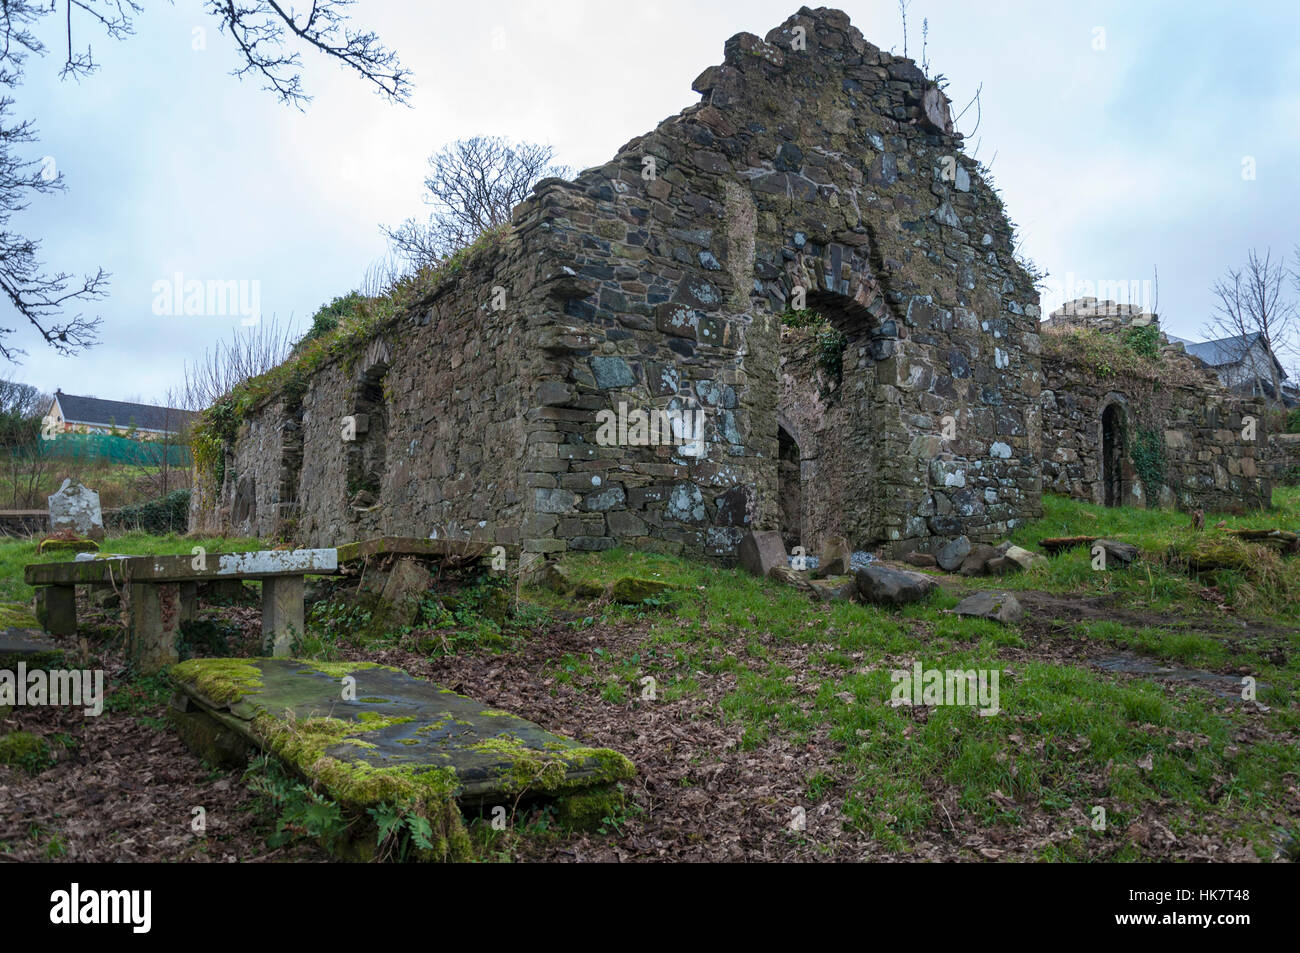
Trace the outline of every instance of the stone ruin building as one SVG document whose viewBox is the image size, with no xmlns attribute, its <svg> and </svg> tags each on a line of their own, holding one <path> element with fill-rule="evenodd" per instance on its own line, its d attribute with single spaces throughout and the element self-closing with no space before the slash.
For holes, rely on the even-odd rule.
<svg viewBox="0 0 1300 953">
<path fill-rule="evenodd" d="M 1241 511 L 1270 505 L 1273 480 L 1264 402 L 1233 396 L 1212 369 L 1186 355 L 1182 343 L 1171 343 L 1159 329 L 1158 317 L 1134 305 L 1085 298 L 1066 303 L 1043 322 L 1042 489 L 1105 505 L 1172 506 L 1187 510 Z M 1110 340 L 1112 347 L 1124 348 L 1127 335 L 1147 328 L 1151 351 L 1159 360 L 1108 368 L 1115 350 L 1091 348 L 1073 333 L 1084 329 Z M 1055 332 L 1064 333 L 1061 347 L 1052 347 Z"/>
<path fill-rule="evenodd" d="M 859 549 L 882 544 L 891 554 L 934 549 L 957 534 L 992 543 L 1041 512 L 1040 487 L 1106 502 L 1157 496 L 1189 505 L 1260 486 L 1239 449 L 1218 439 L 1240 414 L 1177 400 L 1178 423 L 1163 433 L 1173 461 L 1162 489 L 1142 486 L 1116 448 L 1115 414 L 1134 416 L 1136 393 L 1103 391 L 1064 362 L 1041 361 L 1038 293 L 1013 254 L 1013 229 L 994 190 L 962 149 L 946 97 L 915 63 L 871 46 L 840 11 L 804 8 L 762 38 L 743 32 L 726 41 L 724 63 L 707 68 L 692 84 L 702 99 L 572 180 L 544 179 L 517 209 L 508 232 L 475 248 L 362 346 L 315 366 L 302 385 L 263 397 L 225 449 L 219 484 L 194 495 L 192 528 L 285 537 L 305 545 L 331 545 L 378 535 L 478 538 L 520 546 L 525 555 L 630 547 L 729 558 L 750 529 L 777 529 L 812 550 L 826 534 L 844 535 Z M 649 443 L 637 412 L 703 420 L 701 428 Z M 356 421 L 355 439 L 340 439 L 343 419 Z"/>
</svg>

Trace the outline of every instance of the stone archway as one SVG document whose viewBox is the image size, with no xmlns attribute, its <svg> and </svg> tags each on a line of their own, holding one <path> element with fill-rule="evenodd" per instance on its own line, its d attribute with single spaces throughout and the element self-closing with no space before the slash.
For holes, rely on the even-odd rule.
<svg viewBox="0 0 1300 953">
<path fill-rule="evenodd" d="M 782 250 L 785 268 L 763 284 L 772 309 L 778 315 L 800 310 L 818 314 L 826 323 L 802 327 L 781 327 L 777 364 L 778 476 L 776 483 L 780 524 L 788 546 L 796 538 L 811 553 L 827 535 L 843 535 L 859 546 L 884 539 L 883 516 L 888 506 L 879 461 L 886 435 L 898 429 L 889 425 L 886 404 L 881 398 L 877 364 L 896 353 L 897 331 L 863 249 L 839 243 L 820 244 L 805 238 L 799 247 Z M 787 515 L 796 498 L 791 480 L 798 472 L 798 521 Z"/>
<path fill-rule="evenodd" d="M 1108 507 L 1121 506 L 1126 502 L 1131 484 L 1127 474 L 1127 448 L 1128 416 L 1123 401 L 1113 398 L 1104 405 L 1100 417 L 1101 502 Z"/>
</svg>

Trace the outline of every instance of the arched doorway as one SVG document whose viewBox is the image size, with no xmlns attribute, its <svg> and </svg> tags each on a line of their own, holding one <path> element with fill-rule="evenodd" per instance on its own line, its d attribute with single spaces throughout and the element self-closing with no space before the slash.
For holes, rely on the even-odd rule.
<svg viewBox="0 0 1300 953">
<path fill-rule="evenodd" d="M 1124 409 L 1118 402 L 1112 402 L 1105 407 L 1102 413 L 1101 425 L 1103 502 L 1107 506 L 1119 506 L 1124 503 L 1126 492 L 1124 476 L 1124 461 L 1126 453 L 1126 423 Z"/>
<path fill-rule="evenodd" d="M 802 540 L 802 506 L 800 449 L 796 440 L 784 426 L 778 424 L 778 472 L 780 531 L 787 550 L 800 545 Z"/>
</svg>

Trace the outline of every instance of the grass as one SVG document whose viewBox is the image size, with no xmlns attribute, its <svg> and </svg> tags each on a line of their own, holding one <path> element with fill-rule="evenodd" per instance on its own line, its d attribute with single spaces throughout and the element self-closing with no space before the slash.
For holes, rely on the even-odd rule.
<svg viewBox="0 0 1300 953">
<path fill-rule="evenodd" d="M 1274 687 L 1260 699 L 1274 707 L 1268 716 L 1276 734 L 1246 746 L 1236 740 L 1259 716 L 1197 688 L 1169 690 L 1153 682 L 1045 660 L 1009 663 L 1005 651 L 1027 645 L 1020 629 L 951 615 L 956 598 L 940 589 L 926 602 L 894 612 L 848 603 L 822 605 L 787 587 L 688 560 L 627 551 L 568 556 L 564 564 L 574 581 L 600 586 L 626 574 L 662 580 L 679 588 L 667 610 L 651 613 L 613 605 L 595 606 L 581 624 L 650 624 L 635 649 L 560 657 L 550 671 L 556 680 L 598 693 L 609 704 L 623 704 L 644 675 L 653 676 L 663 699 L 697 695 L 700 676 L 735 675 L 735 686 L 722 700 L 719 717 L 743 730 L 742 746 L 755 749 L 778 737 L 792 746 L 819 744 L 835 751 L 834 768 L 805 779 L 810 802 L 840 792 L 846 823 L 903 852 L 924 829 L 948 825 L 957 811 L 985 825 L 1020 826 L 1033 813 L 1052 815 L 1069 835 L 1043 851 L 1043 859 L 1082 859 L 1101 844 L 1108 859 L 1138 859 L 1143 850 L 1122 835 L 1128 825 L 1154 807 L 1176 836 L 1229 828 L 1247 839 L 1261 857 L 1272 856 L 1278 820 L 1300 767 L 1299 717 L 1293 701 L 1300 678 L 1297 638 L 1287 638 L 1283 662 L 1269 656 L 1278 646 L 1178 629 L 1182 619 L 1205 616 L 1204 584 L 1158 560 L 1168 546 L 1193 536 L 1188 516 L 1166 511 L 1114 510 L 1047 496 L 1044 518 L 1016 532 L 1014 541 L 1031 549 L 1044 536 L 1081 534 L 1119 538 L 1139 545 L 1143 559 L 1129 569 L 1095 573 L 1087 549 L 1061 554 L 1033 572 L 962 583 L 1093 596 L 1115 593 L 1126 610 L 1140 605 L 1166 615 L 1169 625 L 1131 628 L 1115 620 L 1076 626 L 1061 639 L 1084 639 L 1210 670 L 1246 668 Z M 892 707 L 890 670 L 908 668 L 916 660 L 926 668 L 999 671 L 1000 714 L 984 718 L 971 706 Z M 1284 599 L 1256 602 L 1249 578 L 1220 573 L 1215 582 L 1243 616 L 1296 622 L 1296 559 L 1285 560 Z M 1276 512 L 1245 516 L 1207 515 L 1207 534 L 1221 518 L 1233 527 L 1295 526 L 1300 512 L 1300 491 L 1278 490 Z M 1090 823 L 1095 806 L 1106 810 L 1107 831 L 1094 831 Z M 555 609 L 561 600 L 548 592 L 533 596 Z"/>
<path fill-rule="evenodd" d="M 1032 550 L 1046 536 L 1087 535 L 1123 539 L 1139 546 L 1140 560 L 1129 568 L 1097 573 L 1083 547 L 1051 558 L 1045 566 L 1006 577 L 961 579 L 961 586 L 1035 589 L 1081 597 L 1112 596 L 1123 611 L 1146 609 L 1154 621 L 1134 625 L 1112 618 L 1025 628 L 954 616 L 955 594 L 941 587 L 923 602 L 895 611 L 849 603 L 821 604 L 792 588 L 703 562 L 627 550 L 566 556 L 563 564 L 574 582 L 598 590 L 624 576 L 663 581 L 674 590 L 654 605 L 629 606 L 526 589 L 521 611 L 581 628 L 614 627 L 634 637 L 551 658 L 546 675 L 610 706 L 641 704 L 648 677 L 660 702 L 717 700 L 694 717 L 717 718 L 738 729 L 741 747 L 752 751 L 778 740 L 793 747 L 812 746 L 826 755 L 801 783 L 809 810 L 829 799 L 838 805 L 844 823 L 900 854 L 941 832 L 999 827 L 1033 837 L 1046 827 L 1060 835 L 1038 850 L 1039 859 L 1143 859 L 1149 851 L 1125 834 L 1129 824 L 1154 814 L 1178 839 L 1243 837 L 1262 858 L 1276 852 L 1300 766 L 1299 651 L 1296 629 L 1299 557 L 1279 559 L 1269 598 L 1250 571 L 1221 572 L 1199 580 L 1163 560 L 1169 547 L 1197 538 L 1185 514 L 1154 510 L 1108 509 L 1048 495 L 1043 518 L 1015 532 L 1014 541 Z M 1246 670 L 1271 687 L 1259 695 L 1267 710 L 1220 698 L 1197 686 L 1175 687 L 1055 660 L 1067 650 L 1095 646 L 1232 675 Z M 893 706 L 891 671 L 909 669 L 917 661 L 927 669 L 997 671 L 1000 711 L 986 718 L 971 706 Z M 115 538 L 104 548 L 124 553 L 257 549 L 258 540 L 194 540 L 136 534 Z M 1300 488 L 1277 490 L 1274 511 L 1240 516 L 1207 514 L 1205 535 L 1217 534 L 1216 522 L 1247 529 L 1300 524 Z M 512 644 L 486 646 L 470 613 L 440 616 L 432 630 L 455 652 L 512 651 Z M 29 598 L 20 569 L 35 559 L 33 542 L 0 542 L 0 582 L 7 598 Z M 157 705 L 165 686 L 142 680 L 109 699 L 108 708 L 138 717 Z M 473 828 L 490 855 L 509 856 L 508 841 L 482 822 Z M 1236 617 L 1270 625 L 1263 635 L 1205 624 Z M 1212 583 L 1232 613 L 1206 602 L 1203 591 Z M 1106 830 L 1093 830 L 1090 821 L 1099 806 L 1106 812 Z"/>
<path fill-rule="evenodd" d="M 195 547 L 202 547 L 209 553 L 253 551 L 264 548 L 263 542 L 255 538 L 193 538 L 170 534 L 166 536 L 155 536 L 142 531 L 135 531 L 108 538 L 101 546 L 101 551 L 124 555 L 169 554 L 190 554 Z M 68 561 L 68 553 L 51 553 L 36 555 L 37 539 L 5 538 L 0 540 L 0 601 L 30 602 L 34 595 L 34 590 L 24 582 L 24 569 L 27 564 Z"/>
<path fill-rule="evenodd" d="M 1240 545 L 1215 526 L 1223 521 L 1228 529 L 1294 528 L 1300 525 L 1300 487 L 1275 488 L 1272 510 L 1240 515 L 1207 512 L 1203 532 L 1193 531 L 1189 515 L 1166 510 L 1104 507 L 1054 495 L 1043 495 L 1044 517 L 1016 530 L 1010 538 L 1018 545 L 1037 552 L 1040 538 L 1081 535 L 1110 538 L 1136 545 L 1141 556 L 1133 566 L 1101 572 L 1093 570 L 1090 549 L 1080 546 L 1049 558 L 1047 566 L 1005 577 L 978 577 L 967 580 L 972 587 L 1008 589 L 1038 589 L 1049 592 L 1121 597 L 1125 606 L 1159 612 L 1204 613 L 1208 607 L 1203 594 L 1208 585 L 1216 587 L 1224 602 L 1244 617 L 1294 623 L 1300 613 L 1300 559 L 1278 559 L 1273 553 L 1256 551 L 1257 563 L 1248 571 L 1221 570 L 1196 576 L 1166 561 L 1170 549 L 1184 549 L 1201 541 L 1219 541 L 1235 547 Z"/>
</svg>

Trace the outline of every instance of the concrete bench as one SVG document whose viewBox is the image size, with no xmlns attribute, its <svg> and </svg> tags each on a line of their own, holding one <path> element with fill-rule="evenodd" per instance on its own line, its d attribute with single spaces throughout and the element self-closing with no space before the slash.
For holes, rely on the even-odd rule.
<svg viewBox="0 0 1300 953">
<path fill-rule="evenodd" d="M 330 549 L 279 550 L 209 555 L 202 558 L 189 555 L 138 556 L 97 556 L 66 562 L 35 564 L 25 567 L 25 582 L 37 588 L 38 616 L 47 630 L 54 634 L 76 633 L 75 586 L 110 586 L 124 590 L 130 610 L 129 653 L 144 672 L 156 672 L 177 661 L 176 640 L 181 622 L 195 616 L 198 583 L 235 580 L 261 580 L 263 596 L 262 624 L 264 652 L 275 657 L 289 656 L 294 636 L 304 633 L 304 576 L 338 573 L 338 550 Z"/>
</svg>

